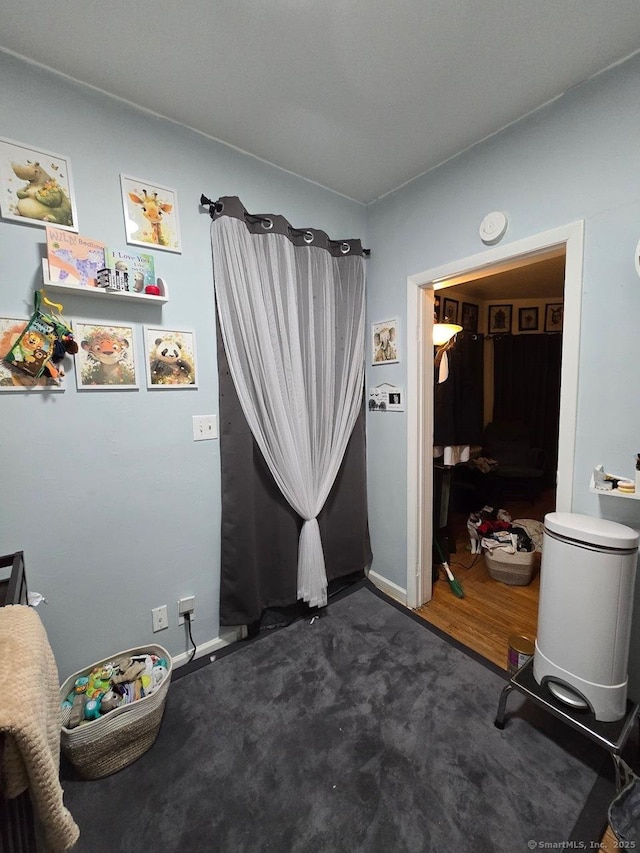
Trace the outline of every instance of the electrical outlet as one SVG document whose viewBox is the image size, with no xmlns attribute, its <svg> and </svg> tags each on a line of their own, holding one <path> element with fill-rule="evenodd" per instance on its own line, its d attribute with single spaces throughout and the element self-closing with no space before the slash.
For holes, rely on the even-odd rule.
<svg viewBox="0 0 640 853">
<path fill-rule="evenodd" d="M 218 436 L 217 423 L 217 415 L 196 415 L 192 416 L 193 436 L 194 441 L 217 439 Z"/>
<path fill-rule="evenodd" d="M 195 616 L 194 612 L 195 608 L 195 596 L 188 596 L 178 600 L 178 624 L 180 625 L 184 624 L 185 618 L 184 619 L 186 613 L 190 613 L 190 620 L 191 622 L 195 621 Z"/>
<path fill-rule="evenodd" d="M 168 628 L 168 615 L 167 604 L 153 609 L 152 610 L 152 629 L 154 633 L 164 629 Z"/>
</svg>

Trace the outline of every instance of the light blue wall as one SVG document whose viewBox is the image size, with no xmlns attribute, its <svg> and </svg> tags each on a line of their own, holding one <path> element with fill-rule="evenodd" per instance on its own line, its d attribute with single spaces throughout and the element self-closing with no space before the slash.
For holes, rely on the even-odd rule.
<svg viewBox="0 0 640 853">
<path fill-rule="evenodd" d="M 208 216 L 199 211 L 199 196 L 239 195 L 250 212 L 281 212 L 296 226 L 320 227 L 336 238 L 365 236 L 366 208 L 165 120 L 159 119 L 0 52 L 0 135 L 67 156 L 72 163 L 80 233 L 114 246 L 126 246 L 119 183 L 120 172 L 154 181 L 177 189 L 183 246 L 182 255 L 155 251 L 156 271 L 168 280 L 171 300 L 162 308 L 72 296 L 64 298 L 65 315 L 78 320 L 134 323 L 141 370 L 143 324 L 196 331 L 199 377 L 198 391 L 148 392 L 143 384 L 139 391 L 76 392 L 72 369 L 64 394 L 0 394 L 2 509 L 0 513 L 0 555 L 24 549 L 30 587 L 44 594 L 49 604 L 40 608 L 62 677 L 101 657 L 153 641 L 161 643 L 174 655 L 190 649 L 183 627 L 177 625 L 177 598 L 187 594 L 196 595 L 195 640 L 201 644 L 218 636 L 220 484 L 218 441 L 192 442 L 191 415 L 218 412 L 213 289 Z M 45 244 L 44 228 L 0 220 L 0 316 L 30 315 L 34 288 L 41 286 L 40 260 Z M 152 635 L 150 608 L 163 604 L 169 607 L 170 629 Z"/>
<path fill-rule="evenodd" d="M 584 274 L 573 511 L 640 527 L 640 502 L 598 497 L 588 492 L 590 472 L 599 462 L 612 472 L 633 476 L 634 455 L 640 451 L 640 394 L 638 390 L 640 283 L 633 264 L 640 228 L 640 59 L 635 59 L 575 89 L 550 106 L 369 207 L 368 238 L 373 253 L 368 269 L 368 310 L 370 322 L 398 315 L 407 334 L 413 318 L 406 318 L 406 277 L 483 251 L 477 228 L 485 215 L 492 210 L 507 211 L 510 223 L 503 245 L 583 218 L 585 222 Z M 399 415 L 381 417 L 369 414 L 368 423 L 370 525 L 374 557 L 373 570 L 406 588 L 406 417 Z M 367 386 L 384 381 L 406 384 L 406 339 L 400 364 L 368 369 Z M 640 694 L 640 613 L 636 612 L 630 667 L 635 692 Z M 635 597 L 640 601 L 640 582 Z"/>
<path fill-rule="evenodd" d="M 373 205 L 368 209 L 196 134 L 0 53 L 0 134 L 68 156 L 72 162 L 81 233 L 117 246 L 125 245 L 119 181 L 121 171 L 177 188 L 184 253 L 155 252 L 157 269 L 169 281 L 171 300 L 162 309 L 111 302 L 107 308 L 88 297 L 66 297 L 65 312 L 71 318 L 135 324 L 140 356 L 143 323 L 197 331 L 199 391 L 76 393 L 72 373 L 66 392 L 54 395 L 0 394 L 2 498 L 0 553 L 25 550 L 30 586 L 46 595 L 49 605 L 40 609 L 63 676 L 100 656 L 156 640 L 177 655 L 189 646 L 175 619 L 176 599 L 185 594 L 197 595 L 195 637 L 199 644 L 218 635 L 220 494 L 218 443 L 191 441 L 191 415 L 218 411 L 209 220 L 198 208 L 199 195 L 239 195 L 251 211 L 281 211 L 295 225 L 323 228 L 335 237 L 364 236 L 373 253 L 368 263 L 368 318 L 373 321 L 400 316 L 404 333 L 400 364 L 368 368 L 367 386 L 385 381 L 406 384 L 406 276 L 482 251 L 477 227 L 486 213 L 497 208 L 510 214 L 509 242 L 579 219 L 585 219 L 585 257 L 574 510 L 640 526 L 640 503 L 595 497 L 586 490 L 591 469 L 599 461 L 615 472 L 628 473 L 640 444 L 640 400 L 637 383 L 640 283 L 633 265 L 640 228 L 640 60 L 634 60 L 574 90 L 558 102 Z M 376 571 L 401 586 L 406 586 L 406 419 L 398 413 L 392 417 L 368 416 L 370 526 Z M 41 228 L 0 220 L 0 315 L 29 314 L 45 237 Z M 152 635 L 150 608 L 168 603 L 171 629 Z M 635 685 L 640 683 L 640 630 L 635 629 L 630 666 Z"/>
</svg>

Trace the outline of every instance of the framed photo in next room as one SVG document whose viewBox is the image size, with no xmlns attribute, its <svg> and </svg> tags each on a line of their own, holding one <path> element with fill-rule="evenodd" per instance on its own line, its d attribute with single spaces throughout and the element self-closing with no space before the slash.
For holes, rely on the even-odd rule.
<svg viewBox="0 0 640 853">
<path fill-rule="evenodd" d="M 545 323 L 544 332 L 561 332 L 563 327 L 563 303 L 551 303 L 546 305 L 545 312 Z"/>
<path fill-rule="evenodd" d="M 508 304 L 498 304 L 494 305 L 490 305 L 488 309 L 488 334 L 507 334 L 511 333 L 512 325 L 512 305 Z"/>
<path fill-rule="evenodd" d="M 191 331 L 181 331 L 155 327 L 144 327 L 144 334 L 147 387 L 151 389 L 197 389 L 195 333 Z"/>
<path fill-rule="evenodd" d="M 458 322 L 458 315 L 459 301 L 449 298 L 443 298 L 443 311 L 442 322 L 457 324 Z"/>
<path fill-rule="evenodd" d="M 438 293 L 434 293 L 434 322 L 439 322 L 441 313 L 441 297 Z"/>
<path fill-rule="evenodd" d="M 537 331 L 539 321 L 538 319 L 539 311 L 538 307 L 523 307 L 519 309 L 519 317 L 518 330 L 521 332 L 528 332 Z"/>
<path fill-rule="evenodd" d="M 462 302 L 461 319 L 461 324 L 464 331 L 475 334 L 478 332 L 478 328 L 479 308 L 477 304 Z"/>
</svg>

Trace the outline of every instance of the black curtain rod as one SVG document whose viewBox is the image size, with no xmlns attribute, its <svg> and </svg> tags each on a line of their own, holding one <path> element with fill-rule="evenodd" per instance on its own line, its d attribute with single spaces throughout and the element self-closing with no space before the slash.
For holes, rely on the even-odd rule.
<svg viewBox="0 0 640 853">
<path fill-rule="evenodd" d="M 213 201 L 202 194 L 200 198 L 200 205 L 209 209 L 209 214 L 212 220 L 217 213 L 221 213 L 223 209 L 223 205 L 218 201 Z M 270 218 L 257 216 L 246 212 L 244 217 L 250 220 L 267 223 L 269 228 L 272 224 Z M 310 235 L 313 240 L 312 232 L 307 229 L 296 229 L 289 225 L 290 233 L 303 236 Z M 329 245 L 341 245 L 344 241 L 328 239 Z M 363 248 L 362 252 L 365 257 L 370 257 L 370 250 Z"/>
</svg>

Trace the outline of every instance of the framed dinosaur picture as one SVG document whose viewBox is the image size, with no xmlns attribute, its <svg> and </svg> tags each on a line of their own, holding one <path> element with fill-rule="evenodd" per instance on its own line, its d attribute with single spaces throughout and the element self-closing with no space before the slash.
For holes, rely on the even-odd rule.
<svg viewBox="0 0 640 853">
<path fill-rule="evenodd" d="M 177 253 L 182 253 L 179 224 L 177 195 L 175 190 L 159 184 L 120 174 L 127 244 Z"/>
<path fill-rule="evenodd" d="M 121 325 L 107 325 L 99 323 L 73 321 L 74 337 L 78 344 L 78 351 L 75 357 L 76 383 L 78 390 L 125 390 L 138 388 L 136 368 L 134 333 L 133 327 Z"/>
<path fill-rule="evenodd" d="M 77 215 L 70 161 L 66 156 L 50 152 L 8 139 L 0 137 L 0 213 L 3 218 L 26 224 L 50 225 L 78 233 Z"/>
</svg>

